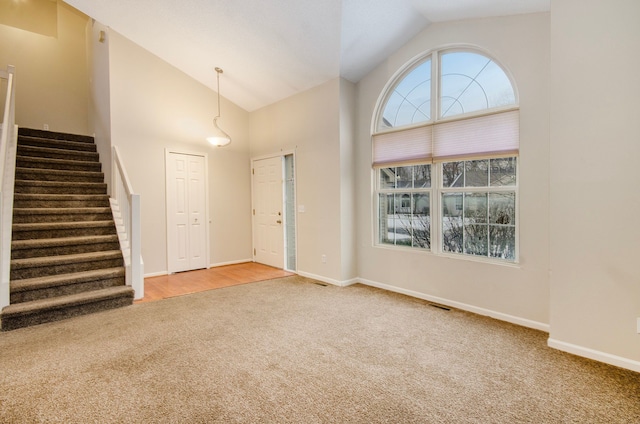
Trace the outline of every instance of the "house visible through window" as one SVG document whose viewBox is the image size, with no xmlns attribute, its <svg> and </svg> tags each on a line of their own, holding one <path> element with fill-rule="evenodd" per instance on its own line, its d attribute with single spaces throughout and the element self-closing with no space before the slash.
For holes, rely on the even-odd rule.
<svg viewBox="0 0 640 424">
<path fill-rule="evenodd" d="M 427 250 L 439 254 L 456 254 L 517 262 L 517 217 L 519 132 L 519 113 L 515 88 L 504 69 L 484 53 L 468 50 L 443 50 L 430 53 L 412 65 L 394 81 L 383 95 L 376 115 L 373 136 L 373 165 L 376 176 L 377 241 L 379 245 L 400 246 Z M 438 93 L 435 101 L 431 93 Z"/>
</svg>

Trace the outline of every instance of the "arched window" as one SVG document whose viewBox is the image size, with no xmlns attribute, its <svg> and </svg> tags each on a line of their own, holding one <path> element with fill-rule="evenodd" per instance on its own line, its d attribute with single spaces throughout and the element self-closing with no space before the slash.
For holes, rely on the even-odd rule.
<svg viewBox="0 0 640 424">
<path fill-rule="evenodd" d="M 483 52 L 469 49 L 447 49 L 431 52 L 409 65 L 387 85 L 375 114 L 372 134 L 373 146 L 373 166 L 377 174 L 376 184 L 379 244 L 409 246 L 446 254 L 451 253 L 517 261 L 517 162 L 519 151 L 519 111 L 516 88 L 504 68 Z"/>
</svg>

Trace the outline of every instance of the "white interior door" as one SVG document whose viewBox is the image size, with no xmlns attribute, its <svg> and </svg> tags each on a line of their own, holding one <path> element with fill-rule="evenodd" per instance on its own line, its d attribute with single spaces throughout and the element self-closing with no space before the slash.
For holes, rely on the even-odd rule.
<svg viewBox="0 0 640 424">
<path fill-rule="evenodd" d="M 204 156 L 167 152 L 166 157 L 167 230 L 168 268 L 169 273 L 205 268 L 208 264 L 207 257 L 207 216 L 206 193 L 206 164 Z"/>
<path fill-rule="evenodd" d="M 284 268 L 283 186 L 283 164 L 281 156 L 253 161 L 253 194 L 254 216 L 254 261 L 278 268 Z"/>
</svg>

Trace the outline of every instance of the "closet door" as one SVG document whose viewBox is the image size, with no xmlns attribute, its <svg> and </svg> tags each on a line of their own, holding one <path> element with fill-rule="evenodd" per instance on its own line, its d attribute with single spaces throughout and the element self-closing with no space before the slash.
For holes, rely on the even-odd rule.
<svg viewBox="0 0 640 424">
<path fill-rule="evenodd" d="M 207 257 L 207 226 L 206 183 L 205 156 L 167 152 L 166 157 L 166 190 L 168 269 L 169 273 L 205 268 L 208 264 Z"/>
</svg>

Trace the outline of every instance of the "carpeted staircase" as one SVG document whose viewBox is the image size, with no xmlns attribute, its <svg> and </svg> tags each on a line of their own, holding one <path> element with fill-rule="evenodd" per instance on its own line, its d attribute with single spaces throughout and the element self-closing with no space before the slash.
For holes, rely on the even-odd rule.
<svg viewBox="0 0 640 424">
<path fill-rule="evenodd" d="M 99 158 L 92 137 L 20 128 L 17 152 L 11 259 L 10 305 L 4 308 L 0 316 L 2 330 L 9 330 L 132 304 L 134 293 L 132 288 L 125 285 L 125 269 Z"/>
</svg>

